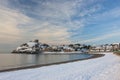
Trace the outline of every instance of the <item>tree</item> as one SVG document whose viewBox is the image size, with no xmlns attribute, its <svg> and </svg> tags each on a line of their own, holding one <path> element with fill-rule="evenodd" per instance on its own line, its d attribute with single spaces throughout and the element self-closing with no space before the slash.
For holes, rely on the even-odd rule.
<svg viewBox="0 0 120 80">
<path fill-rule="evenodd" d="M 34 42 L 39 43 L 39 40 L 37 39 L 35 39 Z"/>
<path fill-rule="evenodd" d="M 73 44 L 71 44 L 67 46 L 74 48 L 72 47 L 74 47 Z"/>
<path fill-rule="evenodd" d="M 82 45 L 78 43 L 74 45 L 80 46 Z"/>
<path fill-rule="evenodd" d="M 113 44 L 111 44 L 112 48 L 112 52 L 113 51 L 116 49 L 114 47 L 116 46 Z"/>
<path fill-rule="evenodd" d="M 105 46 L 104 52 L 106 52 L 108 44 L 103 45 Z"/>
<path fill-rule="evenodd" d="M 49 47 L 49 45 L 44 43 L 43 46 Z"/>
<path fill-rule="evenodd" d="M 88 45 L 89 52 L 91 50 L 92 46 L 90 45 Z"/>
</svg>

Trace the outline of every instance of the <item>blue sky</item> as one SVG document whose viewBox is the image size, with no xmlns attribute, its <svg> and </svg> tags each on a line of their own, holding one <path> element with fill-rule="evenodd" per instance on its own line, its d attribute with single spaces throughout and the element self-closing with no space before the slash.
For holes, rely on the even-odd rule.
<svg viewBox="0 0 120 80">
<path fill-rule="evenodd" d="M 21 43 L 31 40 L 35 39 L 39 39 L 42 43 L 55 44 L 67 44 L 71 43 L 98 44 L 102 44 L 120 42 L 120 0 L 0 0 L 0 46 L 0 50 L 3 50 L 5 48 L 13 48 Z"/>
</svg>

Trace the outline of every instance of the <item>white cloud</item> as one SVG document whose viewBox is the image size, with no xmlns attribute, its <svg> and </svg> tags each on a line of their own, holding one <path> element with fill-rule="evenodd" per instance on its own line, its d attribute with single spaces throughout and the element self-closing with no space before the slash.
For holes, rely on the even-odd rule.
<svg viewBox="0 0 120 80">
<path fill-rule="evenodd" d="M 66 20 L 70 19 L 71 16 L 74 15 L 75 11 L 74 12 L 75 8 L 74 10 L 75 4 L 74 3 L 76 2 L 72 1 L 66 1 L 62 2 L 58 1 L 57 3 L 57 1 L 51 2 L 52 1 L 49 1 L 45 2 L 41 3 L 43 4 L 39 3 L 42 5 L 38 5 L 36 9 L 35 10 L 35 14 L 33 11 L 33 15 L 34 14 L 46 17 L 51 18 L 62 20 L 65 20 L 68 19 Z M 43 11 L 39 10 L 39 8 L 40 10 L 42 6 L 44 9 Z M 38 1 L 37 1 L 38 3 L 40 2 Z"/>
<path fill-rule="evenodd" d="M 51 1 L 43 2 L 42 5 L 40 1 L 34 1 L 40 4 L 36 6 L 34 10 L 35 11 L 29 12 L 26 13 L 31 13 L 37 16 L 38 17 L 31 20 L 33 20 L 28 27 L 28 24 L 25 29 L 23 28 L 26 32 L 26 33 L 30 33 L 36 37 L 40 38 L 41 41 L 46 42 L 56 43 L 61 41 L 68 42 L 66 41 L 71 42 L 70 37 L 72 38 L 74 38 L 70 36 L 74 34 L 78 34 L 82 33 L 82 31 L 85 25 L 86 25 L 85 22 L 86 24 L 86 19 L 84 19 L 76 20 L 78 19 L 72 20 L 72 17 L 76 17 L 81 15 L 85 16 L 86 15 L 90 15 L 95 12 L 99 10 L 101 6 L 97 4 L 97 5 L 91 7 L 86 10 L 84 10 L 80 12 L 77 8 L 78 6 L 81 11 L 83 7 L 83 5 L 86 5 L 86 1 L 80 0 L 76 0 L 74 1 L 65 1 L 61 3 L 61 1 L 59 1 L 49 2 Z M 73 32 L 67 32 L 70 30 L 78 30 L 78 28 L 80 32 L 79 33 Z M 69 35 L 69 39 L 68 41 L 68 37 Z M 56 27 L 57 25 L 57 29 Z M 42 8 L 44 9 L 41 9 Z M 32 39 L 32 36 L 31 37 Z M 34 39 L 34 36 L 33 37 Z"/>
<path fill-rule="evenodd" d="M 17 40 L 22 38 L 27 39 L 38 38 L 42 41 L 41 42 L 55 43 L 59 43 L 59 42 L 63 43 L 67 42 L 71 42 L 71 40 L 75 40 L 70 36 L 72 35 L 80 34 L 82 36 L 80 33 L 84 30 L 84 27 L 90 24 L 96 23 L 100 21 L 102 21 L 103 18 L 107 16 L 107 19 L 108 17 L 113 15 L 117 17 L 120 15 L 118 13 L 120 12 L 119 8 L 102 14 L 95 13 L 101 9 L 101 5 L 97 4 L 92 4 L 97 1 L 93 0 L 91 1 L 83 0 L 72 0 L 66 1 L 66 0 L 62 2 L 63 1 L 44 1 L 42 2 L 38 0 L 32 0 L 37 3 L 39 4 L 37 5 L 36 5 L 31 9 L 34 11 L 29 11 L 28 8 L 30 8 L 33 6 L 31 5 L 22 5 L 24 7 L 21 7 L 21 5 L 17 0 L 14 0 L 17 5 L 18 3 L 19 9 L 18 7 L 14 8 L 15 10 L 5 7 L 6 6 L 11 5 L 7 3 L 8 0 L 4 0 L 7 2 L 2 1 L 2 6 L 0 6 L 0 14 L 1 12 L 0 19 L 0 28 L 2 28 L 2 30 L 0 30 L 0 38 L 4 39 L 1 41 L 3 41 L 9 37 L 11 36 L 11 41 Z M 96 41 L 102 39 L 104 39 L 104 37 L 100 38 L 96 38 L 83 41 L 85 42 Z M 25 24 L 27 25 L 23 25 L 18 28 L 17 26 L 21 24 Z M 25 16 L 29 14 L 29 17 Z M 71 31 L 70 33 L 70 30 L 74 30 L 73 32 Z M 74 32 L 78 30 L 80 31 L 78 32 Z M 89 17 L 84 17 L 87 15 Z M 26 15 L 23 14 L 24 12 Z M 25 7 L 27 7 L 27 9 L 26 9 Z M 23 13 L 22 12 L 23 10 Z M 22 36 L 23 35 L 25 36 Z"/>
<path fill-rule="evenodd" d="M 0 7 L 0 41 L 1 39 L 0 43 L 8 43 L 16 41 L 22 38 L 21 36 L 22 36 L 21 32 L 22 34 L 22 31 L 16 27 L 20 24 L 24 24 L 27 23 L 30 19 L 26 16 L 17 11 L 10 9 L 6 7 L 2 7 L 4 6 Z"/>
<path fill-rule="evenodd" d="M 80 21 L 71 21 L 72 16 L 76 14 L 76 10 L 75 8 L 77 4 L 76 2 L 72 1 L 64 1 L 64 3 L 60 3 L 55 1 L 56 2 L 51 2 L 49 1 L 45 3 L 39 3 L 39 1 L 36 2 L 40 4 L 40 5 L 37 6 L 34 10 L 35 11 L 29 12 L 37 16 L 37 18 L 33 18 L 32 20 L 33 21 L 28 24 L 30 24 L 29 26 L 27 25 L 25 29 L 23 27 L 22 30 L 27 32 L 26 33 L 26 34 L 28 33 L 32 34 L 31 37 L 32 38 L 40 38 L 41 42 L 58 43 L 67 43 L 71 42 L 70 40 L 70 36 L 74 33 L 68 32 L 68 31 L 72 29 L 77 29 L 84 26 L 84 22 L 82 20 Z M 41 9 L 42 6 L 45 9 Z M 44 17 L 44 19 L 40 18 L 43 17 Z"/>
<path fill-rule="evenodd" d="M 92 23 L 97 24 L 98 24 L 106 22 L 110 20 L 112 20 L 116 19 L 120 17 L 120 13 L 119 15 L 120 11 L 120 7 L 116 7 L 114 8 L 113 8 L 109 10 L 105 11 L 101 13 L 98 13 L 92 16 L 87 18 L 87 23 L 90 24 L 94 24 Z"/>
<path fill-rule="evenodd" d="M 97 42 L 103 40 L 109 39 L 113 37 L 118 36 L 120 35 L 120 31 L 116 31 L 118 30 L 114 31 L 110 32 L 112 33 L 104 34 L 104 35 L 93 38 L 86 40 L 80 42 L 84 43 Z"/>
<path fill-rule="evenodd" d="M 43 28 L 36 33 L 35 35 L 38 39 L 39 37 L 39 40 L 45 43 L 56 44 L 54 43 L 59 44 L 65 44 L 70 43 L 69 36 L 70 38 L 70 35 L 67 30 L 68 29 L 60 26 L 58 26 L 48 23 L 44 23 L 43 26 L 44 24 L 44 28 Z"/>
<path fill-rule="evenodd" d="M 35 1 L 40 5 L 37 5 L 37 8 L 36 6 L 33 12 L 29 12 L 32 13 L 34 15 L 36 15 L 38 19 L 42 21 L 44 20 L 50 23 L 51 23 L 55 24 L 54 23 L 59 25 L 62 26 L 66 27 L 70 29 L 72 28 L 72 29 L 74 28 L 83 27 L 83 20 L 75 20 L 77 21 L 72 20 L 72 17 L 77 16 L 79 15 L 77 14 L 79 11 L 77 9 L 78 4 L 80 5 L 85 4 L 82 0 L 79 0 L 79 3 L 78 2 L 78 0 L 74 0 L 76 1 L 54 1 L 50 2 L 52 1 L 43 2 L 42 5 L 40 1 Z"/>
<path fill-rule="evenodd" d="M 97 5 L 91 6 L 93 7 L 88 7 L 86 10 L 86 8 L 82 10 L 79 14 L 80 17 L 83 17 L 87 15 L 87 16 L 91 16 L 95 13 L 101 9 L 101 5 L 95 4 Z"/>
<path fill-rule="evenodd" d="M 88 30 L 90 30 L 89 33 L 91 30 L 91 33 L 84 35 L 79 35 L 79 38 L 77 35 L 76 41 L 79 41 L 81 42 L 79 43 L 89 43 L 93 42 L 92 43 L 100 41 L 103 41 L 104 43 L 104 40 L 109 39 L 113 38 L 111 37 L 119 36 L 120 34 L 120 32 L 117 30 L 120 30 L 119 26 L 120 26 L 119 20 L 118 20 L 120 16 L 120 7 L 117 7 L 113 8 L 107 11 L 101 12 L 103 13 L 98 13 L 92 16 L 87 17 L 84 21 L 84 23 L 85 21 L 84 26 L 88 26 L 92 28 Z M 98 24 L 95 26 L 97 27 L 93 26 L 95 25 L 91 26 L 91 24 Z M 90 36 L 93 37 L 93 36 L 95 37 L 90 39 Z M 94 27 L 96 28 L 94 30 L 94 28 L 91 27 Z M 100 29 L 96 29 L 98 27 Z M 98 30 L 98 34 L 97 32 Z M 94 31 L 95 30 L 95 33 Z M 96 36 L 97 35 L 99 36 Z M 80 40 L 83 40 L 81 41 Z"/>
</svg>

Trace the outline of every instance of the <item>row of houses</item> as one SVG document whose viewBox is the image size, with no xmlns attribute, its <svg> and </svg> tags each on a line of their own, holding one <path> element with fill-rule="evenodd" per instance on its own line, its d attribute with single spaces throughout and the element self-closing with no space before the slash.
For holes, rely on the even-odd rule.
<svg viewBox="0 0 120 80">
<path fill-rule="evenodd" d="M 116 51 L 120 50 L 120 43 L 115 43 L 111 44 L 106 44 L 102 45 L 94 46 L 91 47 L 90 51 L 100 51 L 98 52 L 105 51 L 103 52 L 112 51 Z"/>
<path fill-rule="evenodd" d="M 48 52 L 68 52 L 79 51 L 84 52 L 88 50 L 88 46 L 83 44 L 84 45 L 80 44 L 75 44 L 61 45 L 47 45 L 49 44 L 39 42 L 39 40 L 35 39 L 37 40 L 30 41 L 21 45 L 14 50 L 13 52 L 29 52 L 33 53 L 37 51 L 38 52 L 42 51 L 43 52 L 47 51 Z"/>
<path fill-rule="evenodd" d="M 116 43 L 110 44 L 100 45 L 94 46 L 82 44 L 75 44 L 61 45 L 47 45 L 49 44 L 39 42 L 39 40 L 35 39 L 37 40 L 30 41 L 21 45 L 14 50 L 13 52 L 28 52 L 29 54 L 29 52 L 33 53 L 38 52 L 36 53 L 43 52 L 69 52 L 78 51 L 83 52 L 98 51 L 98 52 L 105 51 L 103 52 L 110 51 L 116 51 L 120 50 L 120 43 Z"/>
<path fill-rule="evenodd" d="M 62 52 L 60 51 L 64 52 L 68 52 L 79 51 L 83 51 L 81 52 L 87 51 L 87 48 L 85 46 L 87 45 L 75 44 L 70 44 L 66 45 L 50 45 L 41 49 L 44 51 L 48 51 L 55 52 Z"/>
</svg>

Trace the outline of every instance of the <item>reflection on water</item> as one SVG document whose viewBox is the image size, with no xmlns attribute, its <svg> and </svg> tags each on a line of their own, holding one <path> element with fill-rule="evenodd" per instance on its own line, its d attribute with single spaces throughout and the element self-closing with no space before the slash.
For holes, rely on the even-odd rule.
<svg viewBox="0 0 120 80">
<path fill-rule="evenodd" d="M 17 67 L 24 66 L 39 65 L 48 64 L 53 63 L 67 61 L 71 60 L 82 59 L 87 58 L 93 56 L 89 54 L 81 54 L 77 55 L 79 54 L 67 55 L 47 55 L 33 54 L 35 55 L 31 54 L 13 54 L 9 53 L 7 54 L 0 54 L 0 70 L 5 69 L 7 69 Z"/>
</svg>

